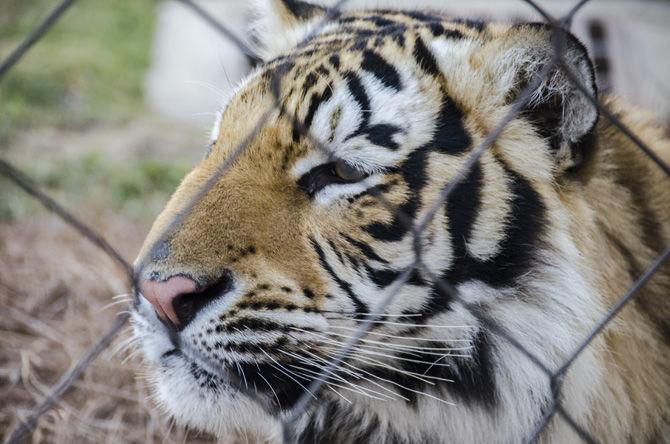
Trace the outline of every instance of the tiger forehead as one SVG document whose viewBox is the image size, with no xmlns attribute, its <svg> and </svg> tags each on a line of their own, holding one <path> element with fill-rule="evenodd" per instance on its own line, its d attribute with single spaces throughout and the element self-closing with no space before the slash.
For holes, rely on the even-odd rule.
<svg viewBox="0 0 670 444">
<path fill-rule="evenodd" d="M 358 75 L 363 71 L 370 73 L 383 84 L 396 90 L 401 90 L 400 65 L 413 64 L 419 69 L 425 54 L 416 54 L 421 50 L 429 51 L 424 47 L 430 40 L 439 37 L 454 41 L 469 38 L 489 39 L 488 25 L 478 21 L 445 19 L 441 17 L 413 12 L 383 11 L 349 13 L 340 17 L 324 26 L 324 30 L 300 45 L 289 54 L 281 56 L 267 63 L 261 78 L 269 85 L 279 80 L 280 89 L 272 91 L 274 96 L 281 95 L 282 111 L 297 128 L 293 128 L 292 142 L 297 144 L 302 138 L 300 133 L 307 129 L 317 107 L 329 98 L 337 81 L 346 80 L 349 75 Z M 415 62 L 405 62 L 408 51 L 413 53 Z M 305 150 L 293 150 L 296 155 Z M 434 76 L 440 74 L 435 66 Z"/>
<path fill-rule="evenodd" d="M 427 42 L 438 37 L 457 42 L 463 39 L 489 40 L 498 28 L 478 21 L 447 19 L 440 16 L 411 12 L 386 11 L 349 12 L 325 24 L 322 30 L 287 54 L 270 61 L 239 93 L 237 97 L 224 112 L 227 122 L 236 121 L 258 108 L 260 103 L 278 107 L 283 118 L 275 122 L 271 137 L 263 137 L 263 155 L 270 161 L 266 166 L 279 166 L 278 171 L 284 171 L 297 159 L 309 152 L 316 140 L 306 136 L 317 108 L 330 97 L 337 81 L 346 80 L 348 75 L 358 76 L 362 72 L 370 73 L 386 86 L 399 90 L 403 87 L 399 76 L 403 66 L 412 65 L 416 75 L 426 70 L 421 61 L 425 54 L 415 54 L 420 49 L 425 49 Z M 331 136 L 338 121 L 338 108 L 330 115 Z M 239 124 L 235 123 L 235 130 L 222 128 L 219 137 L 237 132 Z M 326 136 L 322 142 L 330 142 Z"/>
<path fill-rule="evenodd" d="M 336 70 L 356 68 L 352 63 L 342 67 L 340 63 L 348 58 L 356 59 L 356 55 L 367 49 L 375 49 L 382 52 L 394 49 L 404 49 L 408 40 L 421 35 L 434 38 L 443 37 L 455 39 L 468 38 L 488 38 L 488 25 L 483 22 L 471 20 L 450 19 L 435 15 L 423 14 L 415 12 L 387 11 L 377 11 L 348 13 L 324 25 L 322 31 L 301 44 L 290 53 L 279 57 L 268 63 L 268 68 L 272 69 L 287 62 L 303 64 L 309 61 L 318 61 L 327 56 L 333 68 Z M 338 51 L 342 57 L 331 57 Z M 298 72 L 292 80 L 298 80 Z"/>
</svg>

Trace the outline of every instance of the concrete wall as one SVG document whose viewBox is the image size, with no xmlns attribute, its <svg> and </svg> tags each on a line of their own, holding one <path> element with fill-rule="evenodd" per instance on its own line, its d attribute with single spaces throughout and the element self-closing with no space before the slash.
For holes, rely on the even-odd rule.
<svg viewBox="0 0 670 444">
<path fill-rule="evenodd" d="M 147 100 L 157 112 L 194 124 L 205 129 L 209 127 L 222 99 L 250 68 L 246 57 L 230 42 L 183 4 L 175 1 L 165 1 L 159 5 L 152 64 L 146 79 Z M 587 3 L 575 17 L 572 30 L 590 48 L 592 55 L 600 61 L 601 87 L 608 88 L 637 104 L 651 109 L 670 121 L 670 25 L 670 2 L 598 0 Z M 520 0 L 410 0 L 405 7 L 439 9 L 456 16 L 508 21 L 538 21 L 542 18 L 529 6 Z M 244 37 L 247 31 L 249 1 L 243 0 L 197 0 L 199 4 L 239 36 Z M 577 1 L 541 1 L 554 16 L 565 14 Z M 343 8 L 357 8 L 361 6 L 390 5 L 388 0 L 349 0 Z M 332 5 L 334 0 L 319 2 Z"/>
</svg>

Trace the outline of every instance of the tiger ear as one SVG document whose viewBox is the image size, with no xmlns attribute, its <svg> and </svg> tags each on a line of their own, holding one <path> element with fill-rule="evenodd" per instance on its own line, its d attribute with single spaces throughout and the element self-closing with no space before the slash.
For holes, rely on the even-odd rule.
<svg viewBox="0 0 670 444">
<path fill-rule="evenodd" d="M 255 47 L 257 54 L 262 60 L 267 61 L 297 46 L 326 14 L 326 9 L 321 6 L 298 0 L 254 0 L 252 13 L 253 17 L 251 24 L 250 37 Z"/>
<path fill-rule="evenodd" d="M 513 26 L 498 41 L 500 46 L 494 50 L 493 65 L 493 78 L 497 79 L 499 92 L 503 95 L 505 103 L 511 103 L 527 85 L 537 83 L 536 77 L 548 64 L 552 64 L 557 45 L 563 49 L 563 59 L 576 79 L 586 90 L 591 97 L 597 99 L 597 92 L 594 69 L 586 49 L 576 37 L 567 31 L 555 30 L 550 25 L 535 23 L 527 23 Z M 543 80 L 533 92 L 530 101 L 520 114 L 533 124 L 537 132 L 546 139 L 557 163 L 557 170 L 562 171 L 572 169 L 580 164 L 593 148 L 593 134 L 599 115 L 598 109 L 562 69 L 554 65 L 548 71 Z"/>
</svg>

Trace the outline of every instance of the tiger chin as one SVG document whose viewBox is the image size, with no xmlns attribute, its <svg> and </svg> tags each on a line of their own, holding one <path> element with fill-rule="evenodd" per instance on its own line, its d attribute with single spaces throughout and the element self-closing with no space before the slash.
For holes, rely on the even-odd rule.
<svg viewBox="0 0 670 444">
<path fill-rule="evenodd" d="M 328 15 L 322 7 L 294 0 L 260 1 L 253 30 L 264 63 L 245 79 L 219 113 L 207 155 L 185 178 L 155 222 L 136 261 L 137 284 L 133 319 L 158 404 L 180 424 L 217 435 L 222 442 L 283 442 L 281 423 L 305 395 L 312 401 L 290 424 L 294 442 L 347 443 L 517 443 L 528 439 L 554 407 L 554 388 L 542 368 L 503 336 L 509 336 L 550 371 L 557 371 L 625 292 L 670 243 L 670 182 L 663 172 L 606 118 L 552 61 L 552 29 L 540 24 L 507 25 L 455 19 L 418 11 L 370 10 Z M 557 401 L 577 424 L 602 443 L 668 442 L 670 430 L 670 268 L 667 263 L 571 364 L 561 382 Z M 670 158 L 670 143 L 649 115 L 609 96 L 598 99 L 667 162 Z M 531 88 L 531 98 L 467 172 L 415 239 L 410 225 L 423 221 L 445 186 L 460 173 L 473 152 L 513 109 L 522 90 Z M 593 67 L 585 48 L 573 35 L 563 34 L 566 64 L 591 96 L 598 96 Z M 367 318 L 373 327 L 314 394 L 308 388 Z M 579 437 L 561 415 L 554 415 L 539 436 L 540 442 L 578 442 Z M 390 291 L 400 289 L 382 314 L 373 312 Z M 421 247 L 421 266 L 404 273 L 416 261 L 415 244 Z M 443 290 L 447 281 L 459 295 Z"/>
</svg>

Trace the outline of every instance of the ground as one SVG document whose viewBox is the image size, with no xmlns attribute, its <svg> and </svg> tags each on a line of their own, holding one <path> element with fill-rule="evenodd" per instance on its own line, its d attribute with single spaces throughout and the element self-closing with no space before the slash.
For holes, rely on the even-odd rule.
<svg viewBox="0 0 670 444">
<path fill-rule="evenodd" d="M 42 188 L 107 238 L 129 262 L 133 260 L 149 225 L 185 172 L 204 154 L 205 133 L 159 119 L 145 107 L 142 95 L 144 73 L 148 64 L 155 3 L 112 0 L 103 3 L 80 0 L 63 19 L 0 83 L 0 156 L 21 168 Z M 0 380 L 0 439 L 32 410 L 58 380 L 107 329 L 117 313 L 125 309 L 129 288 L 122 270 L 104 254 L 6 180 L 0 179 Z M 30 442 L 196 442 L 207 439 L 171 425 L 149 398 L 146 381 L 135 373 L 142 365 L 124 345 L 129 336 L 127 329 L 82 377 L 56 407 L 42 417 Z M 0 60 L 4 57 L 56 2 L 8 0 L 0 4 Z"/>
</svg>

